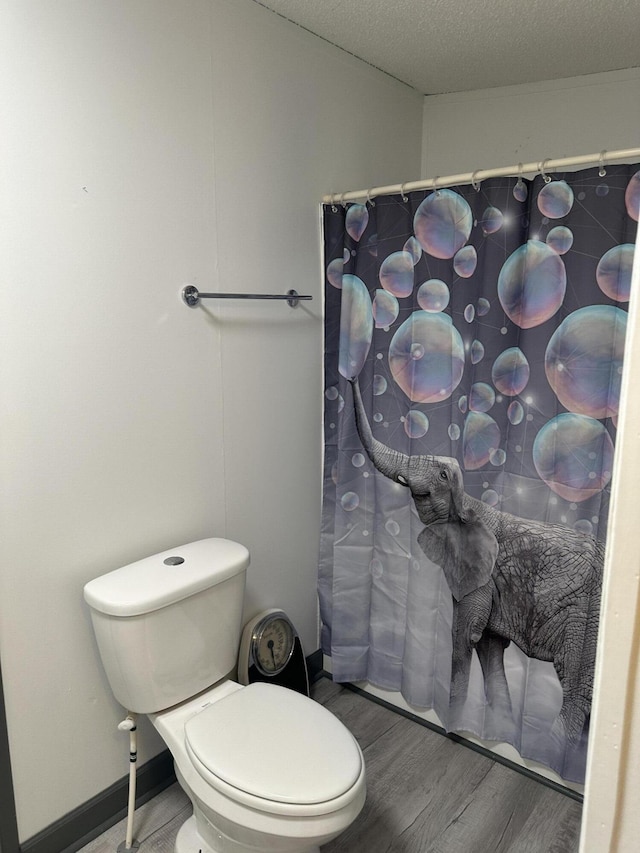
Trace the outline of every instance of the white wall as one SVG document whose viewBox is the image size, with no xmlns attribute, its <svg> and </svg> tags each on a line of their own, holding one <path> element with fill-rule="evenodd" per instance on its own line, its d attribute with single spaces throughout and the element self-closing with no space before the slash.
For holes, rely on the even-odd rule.
<svg viewBox="0 0 640 853">
<path fill-rule="evenodd" d="M 379 174 L 406 174 L 419 167 L 422 100 L 416 93 L 341 52 L 250 3 L 217 5 L 212 34 L 214 101 L 218 282 L 220 290 L 284 293 L 291 288 L 314 297 L 293 310 L 278 303 L 228 303 L 215 311 L 224 329 L 222 359 L 225 407 L 225 470 L 228 535 L 244 541 L 252 552 L 252 569 L 248 584 L 247 609 L 254 612 L 260 607 L 288 604 L 293 621 L 303 629 L 303 645 L 310 650 L 317 648 L 315 591 L 321 506 L 322 434 L 323 301 L 318 202 L 329 187 L 339 190 Z"/>
<path fill-rule="evenodd" d="M 640 628 L 640 610 L 637 601 L 640 572 L 637 544 L 637 516 L 635 492 L 640 471 L 637 440 L 640 433 L 640 409 L 634 394 L 627 394 L 621 411 L 609 535 L 600 646 L 597 667 L 581 847 L 582 853 L 633 853 L 637 848 L 640 820 L 637 808 L 640 759 L 640 680 L 637 663 Z M 513 164 L 638 146 L 640 139 L 640 68 L 552 82 L 425 98 L 422 177 L 433 177 Z M 632 304 L 633 334 L 629 337 L 625 387 L 634 389 L 640 381 L 636 351 L 640 345 L 637 304 Z M 636 257 L 635 282 L 640 287 L 640 261 Z"/>
<path fill-rule="evenodd" d="M 529 162 L 540 162 L 547 158 L 560 158 L 637 146 L 640 138 L 640 68 L 537 83 L 426 97 L 424 105 L 423 152 L 421 178 L 431 178 Z"/>
<path fill-rule="evenodd" d="M 127 773 L 127 744 L 115 727 L 123 713 L 111 696 L 101 671 L 81 590 L 86 580 L 149 553 L 205 535 L 228 535 L 246 543 L 252 551 L 247 612 L 280 603 L 299 626 L 308 653 L 316 649 L 316 559 L 319 534 L 322 312 L 317 203 L 325 192 L 382 181 L 400 181 L 419 170 L 422 97 L 246 0 L 59 0 L 6 0 L 0 13 L 0 79 L 4 120 L 0 141 L 2 199 L 0 328 L 2 553 L 0 563 L 0 644 L 21 841 L 25 840 Z M 281 303 L 209 303 L 203 311 L 186 309 L 177 296 L 184 282 L 211 289 L 283 293 L 292 286 L 315 299 L 293 311 Z M 141 761 L 163 748 L 153 730 L 141 727 Z"/>
</svg>

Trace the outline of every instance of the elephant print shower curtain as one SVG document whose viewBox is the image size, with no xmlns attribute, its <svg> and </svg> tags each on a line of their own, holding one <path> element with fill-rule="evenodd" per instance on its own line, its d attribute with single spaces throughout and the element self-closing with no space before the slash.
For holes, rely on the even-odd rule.
<svg viewBox="0 0 640 853">
<path fill-rule="evenodd" d="M 367 682 L 397 693 L 417 712 L 432 708 L 445 728 L 513 745 L 523 757 L 547 765 L 568 781 L 583 782 L 598 625 L 602 572 L 632 266 L 640 197 L 640 172 L 636 164 L 521 179 L 491 179 L 480 184 L 376 198 L 373 203 L 324 207 L 326 291 L 325 366 L 325 471 L 319 582 L 323 652 L 331 656 L 334 680 Z"/>
</svg>

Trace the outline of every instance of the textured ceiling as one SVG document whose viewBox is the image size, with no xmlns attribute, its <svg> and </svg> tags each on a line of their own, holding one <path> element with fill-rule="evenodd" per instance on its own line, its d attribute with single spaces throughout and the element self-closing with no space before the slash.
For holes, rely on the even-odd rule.
<svg viewBox="0 0 640 853">
<path fill-rule="evenodd" d="M 640 0 L 505 0 L 254 0 L 256 2 L 387 73 L 425 94 L 434 94 L 540 81 L 640 66 Z"/>
</svg>

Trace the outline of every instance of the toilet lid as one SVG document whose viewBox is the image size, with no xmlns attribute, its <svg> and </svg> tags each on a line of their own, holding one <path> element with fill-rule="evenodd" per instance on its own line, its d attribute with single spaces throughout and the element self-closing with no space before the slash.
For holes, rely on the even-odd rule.
<svg viewBox="0 0 640 853">
<path fill-rule="evenodd" d="M 362 767 L 361 753 L 353 737 L 337 718 L 319 704 L 296 692 L 276 685 L 258 682 L 249 685 L 217 701 L 187 721 L 185 731 L 187 748 L 210 774 L 239 790 L 254 796 L 281 803 L 302 804 L 322 803 L 337 798 L 351 788 L 359 778 Z"/>
</svg>

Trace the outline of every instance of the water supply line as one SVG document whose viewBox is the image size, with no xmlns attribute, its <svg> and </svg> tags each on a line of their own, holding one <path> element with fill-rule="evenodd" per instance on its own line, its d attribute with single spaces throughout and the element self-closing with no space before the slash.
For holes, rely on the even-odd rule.
<svg viewBox="0 0 640 853">
<path fill-rule="evenodd" d="M 137 714 L 129 712 L 126 718 L 118 724 L 118 731 L 129 731 L 129 791 L 127 817 L 126 834 L 125 841 L 118 846 L 117 853 L 124 853 L 124 851 L 136 850 L 139 846 L 139 843 L 133 840 L 133 822 L 135 809 L 136 791 L 137 745 Z"/>
</svg>

